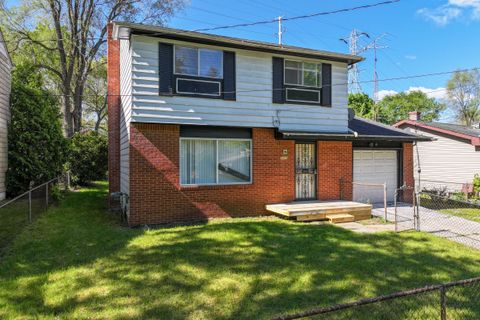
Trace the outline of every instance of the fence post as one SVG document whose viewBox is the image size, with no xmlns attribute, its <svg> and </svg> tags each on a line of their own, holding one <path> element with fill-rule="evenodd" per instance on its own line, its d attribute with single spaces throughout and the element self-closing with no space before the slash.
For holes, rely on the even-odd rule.
<svg viewBox="0 0 480 320">
<path fill-rule="evenodd" d="M 398 232 L 398 228 L 397 215 L 397 203 L 398 189 L 396 189 L 394 195 L 394 220 L 395 228 L 395 232 Z"/>
<path fill-rule="evenodd" d="M 49 186 L 49 183 L 47 183 L 46 186 L 46 195 L 45 193 L 46 199 L 45 197 L 46 203 L 46 210 L 48 210 L 49 202 L 49 194 L 48 190 Z"/>
<path fill-rule="evenodd" d="M 67 179 L 65 180 L 67 180 L 66 187 L 68 191 L 70 188 L 70 173 L 68 170 L 66 173 L 67 178 L 66 176 Z"/>
<path fill-rule="evenodd" d="M 440 288 L 440 295 L 441 313 L 441 320 L 445 320 L 447 319 L 446 306 L 446 288 L 443 284 Z"/>
<path fill-rule="evenodd" d="M 29 223 L 33 222 L 32 221 L 32 193 L 30 188 L 28 193 L 29 199 Z"/>
<path fill-rule="evenodd" d="M 384 197 L 384 215 L 385 217 L 384 216 L 385 221 L 388 221 L 387 212 L 387 186 L 386 181 L 383 185 Z"/>
</svg>

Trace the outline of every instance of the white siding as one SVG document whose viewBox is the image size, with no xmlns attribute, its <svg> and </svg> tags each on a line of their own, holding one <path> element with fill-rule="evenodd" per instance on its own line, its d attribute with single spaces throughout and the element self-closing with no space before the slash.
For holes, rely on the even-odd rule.
<svg viewBox="0 0 480 320">
<path fill-rule="evenodd" d="M 8 163 L 8 149 L 7 130 L 10 119 L 10 112 L 9 105 L 10 101 L 9 97 L 11 88 L 11 64 L 4 44 L 0 42 L 0 200 L 4 199 L 6 190 L 5 183 L 5 179 Z M 0 40 L 3 39 L 0 32 Z"/>
<path fill-rule="evenodd" d="M 273 123 L 279 121 L 279 128 L 285 130 L 347 132 L 348 113 L 347 108 L 348 101 L 347 94 L 347 65 L 343 63 L 327 62 L 332 64 L 332 84 L 341 84 L 332 86 L 332 108 L 289 104 L 272 104 L 272 54 L 247 51 L 243 50 L 236 50 L 236 73 L 237 101 L 231 101 L 184 97 L 169 97 L 159 96 L 158 81 L 159 77 L 158 68 L 158 38 L 132 35 L 132 91 L 133 95 L 132 108 L 132 121 L 139 122 L 215 125 L 244 126 L 251 127 L 274 127 Z"/>
<path fill-rule="evenodd" d="M 120 92 L 121 96 L 120 132 L 120 191 L 129 194 L 129 144 L 130 132 L 131 110 L 132 96 L 131 98 L 132 90 L 132 81 L 131 77 L 132 61 L 132 56 L 131 52 L 130 41 L 126 40 L 120 40 L 120 80 L 121 88 Z"/>
<path fill-rule="evenodd" d="M 416 129 L 408 127 L 406 131 L 414 132 L 426 136 L 435 138 L 437 141 L 429 142 L 421 142 L 417 143 L 417 147 L 414 147 L 414 166 L 415 178 L 418 183 L 418 171 L 419 163 L 421 169 L 420 180 L 424 186 L 428 184 L 427 180 L 432 181 L 439 181 L 460 183 L 471 183 L 475 174 L 480 172 L 480 151 L 475 151 L 475 147 L 468 142 L 464 142 L 422 130 L 419 128 Z M 461 189 L 461 184 L 456 186 Z"/>
</svg>

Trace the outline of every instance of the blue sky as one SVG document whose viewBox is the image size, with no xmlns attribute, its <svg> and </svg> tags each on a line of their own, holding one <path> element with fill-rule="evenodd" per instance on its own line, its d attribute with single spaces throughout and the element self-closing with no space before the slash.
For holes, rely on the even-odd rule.
<svg viewBox="0 0 480 320">
<path fill-rule="evenodd" d="M 321 17 L 285 22 L 284 44 L 342 52 L 348 52 L 347 46 L 338 39 L 347 37 L 353 28 L 366 32 L 373 37 L 386 33 L 385 37 L 380 43 L 389 47 L 378 51 L 378 73 L 380 79 L 410 75 L 476 67 L 480 67 L 480 0 L 401 0 L 399 3 Z M 333 10 L 380 2 L 381 0 L 243 0 L 190 0 L 185 9 L 168 22 L 168 26 L 189 30 L 272 19 L 280 15 L 286 17 Z M 391 92 L 397 92 L 421 87 L 432 96 L 442 98 L 449 75 L 380 83 L 381 95 Z M 277 24 L 255 26 L 209 31 L 213 33 L 256 40 L 276 42 Z M 373 52 L 368 52 L 363 55 L 368 59 L 360 64 L 362 81 L 373 80 Z M 372 84 L 362 84 L 364 91 L 372 95 L 373 88 Z M 8 5 L 15 5 L 18 0 L 7 0 Z M 361 40 L 364 44 L 368 39 Z"/>
<path fill-rule="evenodd" d="M 398 3 L 379 7 L 321 17 L 285 22 L 284 44 L 343 52 L 348 52 L 348 47 L 338 39 L 346 37 L 353 28 L 369 33 L 372 37 L 384 33 L 388 34 L 381 43 L 389 47 L 378 51 L 378 73 L 380 79 L 401 76 L 476 67 L 480 65 L 480 0 L 403 0 Z M 169 22 L 169 26 L 188 30 L 262 20 L 275 18 L 280 15 L 286 17 L 350 7 L 378 2 L 378 0 L 340 0 L 336 1 L 322 0 L 266 0 L 262 1 L 250 0 L 225 1 L 219 0 L 191 0 L 187 8 Z M 440 98 L 445 92 L 437 89 L 444 87 L 449 76 L 437 76 L 410 80 L 379 82 L 382 93 L 393 91 L 404 91 L 414 87 L 423 87 L 427 91 L 437 90 L 429 94 Z M 276 42 L 277 24 L 210 31 L 213 33 L 257 40 Z M 371 80 L 373 76 L 373 52 L 365 53 L 367 60 L 360 65 L 361 73 L 361 80 Z M 371 84 L 363 84 L 363 90 L 371 95 L 373 89 Z"/>
</svg>

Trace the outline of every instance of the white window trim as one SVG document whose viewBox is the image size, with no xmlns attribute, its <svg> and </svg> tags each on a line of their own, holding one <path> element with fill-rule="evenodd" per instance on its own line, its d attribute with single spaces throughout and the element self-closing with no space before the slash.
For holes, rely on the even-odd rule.
<svg viewBox="0 0 480 320">
<path fill-rule="evenodd" d="M 221 80 L 224 78 L 223 61 L 223 51 L 215 49 L 211 49 L 192 46 L 184 45 L 179 45 L 175 44 L 174 46 L 173 44 L 173 74 L 176 75 L 192 76 L 206 78 Z M 198 50 L 197 51 L 197 74 L 179 73 L 176 72 L 176 48 L 179 47 L 184 47 L 194 49 Z M 200 75 L 200 50 L 214 51 L 221 52 L 220 57 L 221 59 L 220 63 L 222 70 L 221 74 L 219 77 L 215 77 L 205 76 Z"/>
<path fill-rule="evenodd" d="M 321 94 L 320 90 L 307 89 L 299 88 L 286 88 L 285 100 L 288 102 L 293 102 L 312 103 L 320 103 L 321 101 Z M 292 99 L 288 99 L 288 91 L 295 91 L 293 90 L 300 91 L 305 91 L 316 92 L 318 95 L 318 99 L 317 101 L 303 100 Z"/>
<path fill-rule="evenodd" d="M 305 87 L 310 88 L 314 87 L 320 89 L 322 86 L 321 80 L 320 78 L 320 83 L 318 83 L 318 66 L 323 64 L 319 62 L 314 62 L 299 60 L 288 59 L 284 59 L 284 63 L 283 78 L 284 85 L 291 85 Z M 295 68 L 286 67 L 286 63 L 287 61 L 292 62 L 301 63 L 301 72 L 302 76 L 301 80 L 302 84 L 288 83 L 286 80 L 286 70 L 300 70 Z M 315 86 L 307 85 L 304 84 L 304 72 L 305 70 L 311 72 L 315 71 L 316 75 L 316 82 L 317 82 Z M 316 70 L 307 69 L 303 68 L 305 63 L 313 63 L 315 64 L 317 68 Z"/>
<path fill-rule="evenodd" d="M 181 159 L 181 152 L 182 140 L 193 140 L 212 141 L 216 141 L 216 163 L 215 167 L 216 171 L 216 183 L 194 184 L 182 184 L 181 167 L 180 169 L 181 162 L 179 161 L 179 173 L 180 185 L 189 187 L 200 186 L 212 186 L 235 185 L 248 185 L 253 183 L 253 146 L 252 139 L 234 138 L 206 138 L 184 137 L 180 137 L 179 150 L 179 160 Z M 250 164 L 250 180 L 247 182 L 237 182 L 223 183 L 219 183 L 218 174 L 218 141 L 240 141 L 249 142 Z"/>
<path fill-rule="evenodd" d="M 176 77 L 176 92 L 181 94 L 198 95 L 209 96 L 220 97 L 221 95 L 221 82 L 219 81 L 211 81 L 207 80 L 195 79 L 182 78 L 178 77 L 177 79 Z M 214 83 L 218 85 L 218 94 L 201 93 L 195 92 L 189 92 L 179 91 L 178 88 L 178 84 L 179 80 L 184 80 L 188 81 L 201 82 Z"/>
</svg>

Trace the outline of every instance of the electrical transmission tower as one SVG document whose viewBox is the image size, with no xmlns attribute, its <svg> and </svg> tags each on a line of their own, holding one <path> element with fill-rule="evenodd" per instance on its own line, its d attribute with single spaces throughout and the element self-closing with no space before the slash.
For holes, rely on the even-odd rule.
<svg viewBox="0 0 480 320">
<path fill-rule="evenodd" d="M 369 50 L 374 50 L 374 91 L 373 93 L 374 101 L 378 101 L 378 82 L 377 63 L 378 61 L 377 50 L 387 48 L 387 46 L 381 45 L 380 46 L 379 41 L 387 35 L 385 33 L 377 37 L 367 44 L 365 45 L 360 45 L 359 40 L 363 37 L 370 39 L 372 39 L 368 33 L 359 31 L 354 28 L 347 39 L 339 39 L 348 45 L 349 45 L 349 50 L 351 54 L 355 55 L 359 55 Z M 349 93 L 358 93 L 362 92 L 359 75 L 360 71 L 357 64 L 355 64 L 350 67 L 348 76 L 349 80 Z"/>
<path fill-rule="evenodd" d="M 354 55 L 358 55 L 364 52 L 366 50 L 358 46 L 360 38 L 364 37 L 371 38 L 366 32 L 362 32 L 356 29 L 353 29 L 348 38 L 339 39 L 349 46 L 349 50 L 350 54 Z M 348 75 L 349 91 L 351 93 L 359 93 L 363 91 L 359 82 L 359 75 L 360 71 L 357 64 L 353 64 L 349 69 Z"/>
</svg>

